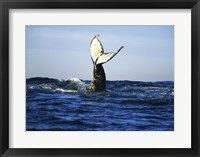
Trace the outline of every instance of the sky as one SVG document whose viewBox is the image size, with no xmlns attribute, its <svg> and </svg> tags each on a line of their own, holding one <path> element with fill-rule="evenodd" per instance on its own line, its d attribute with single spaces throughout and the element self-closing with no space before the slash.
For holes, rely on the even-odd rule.
<svg viewBox="0 0 200 157">
<path fill-rule="evenodd" d="M 93 75 L 93 64 L 90 55 L 90 43 L 94 35 L 100 34 L 99 38 L 104 48 L 104 52 L 116 52 L 121 46 L 125 47 L 112 59 L 103 65 L 106 75 L 106 80 L 122 80 L 145 81 L 174 81 L 174 26 L 26 26 L 26 78 L 37 77 L 46 77 L 60 79 L 67 79 L 73 77 L 79 78 L 83 80 L 91 80 Z"/>
</svg>

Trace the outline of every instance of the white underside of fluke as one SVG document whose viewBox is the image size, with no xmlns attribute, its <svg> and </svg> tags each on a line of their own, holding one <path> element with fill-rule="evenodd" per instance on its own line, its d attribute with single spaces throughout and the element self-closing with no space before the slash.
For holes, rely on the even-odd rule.
<svg viewBox="0 0 200 157">
<path fill-rule="evenodd" d="M 97 62 L 96 60 L 96 64 L 103 64 L 107 62 L 113 58 L 117 53 L 118 52 L 113 52 L 115 53 L 104 53 L 98 57 Z"/>
<path fill-rule="evenodd" d="M 113 58 L 123 47 L 124 46 L 120 47 L 120 48 L 117 52 L 105 53 L 104 52 L 103 46 L 102 46 L 101 42 L 100 42 L 98 37 L 100 36 L 98 35 L 97 35 L 92 39 L 91 44 L 91 57 L 93 61 L 93 63 L 97 65 L 98 64 L 103 64 L 107 62 Z"/>
</svg>

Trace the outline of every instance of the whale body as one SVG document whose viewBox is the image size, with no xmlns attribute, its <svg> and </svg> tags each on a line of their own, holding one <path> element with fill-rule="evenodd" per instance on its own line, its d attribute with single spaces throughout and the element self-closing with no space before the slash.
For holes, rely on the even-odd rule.
<svg viewBox="0 0 200 157">
<path fill-rule="evenodd" d="M 91 57 L 93 64 L 93 78 L 91 82 L 90 83 L 89 87 L 86 89 L 90 92 L 100 92 L 105 90 L 106 86 L 106 77 L 102 63 L 103 64 L 107 62 L 113 58 L 123 47 L 122 45 L 118 50 L 119 51 L 108 53 L 104 53 L 103 45 L 102 44 L 99 39 L 99 35 L 96 35 L 92 40 L 90 45 Z"/>
</svg>

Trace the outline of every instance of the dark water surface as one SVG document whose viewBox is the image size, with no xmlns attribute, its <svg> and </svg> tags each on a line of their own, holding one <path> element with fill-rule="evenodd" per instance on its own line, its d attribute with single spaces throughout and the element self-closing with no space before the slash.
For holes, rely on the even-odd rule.
<svg viewBox="0 0 200 157">
<path fill-rule="evenodd" d="M 95 93 L 90 93 L 86 92 L 85 87 L 89 85 L 89 81 L 84 81 L 74 78 L 67 80 L 68 81 L 46 78 L 32 78 L 25 81 L 27 82 L 26 89 L 26 130 L 29 131 L 92 131 L 164 131 L 174 131 L 174 82 L 167 81 L 165 82 L 147 82 L 125 81 L 107 81 L 107 88 L 105 92 Z"/>
</svg>

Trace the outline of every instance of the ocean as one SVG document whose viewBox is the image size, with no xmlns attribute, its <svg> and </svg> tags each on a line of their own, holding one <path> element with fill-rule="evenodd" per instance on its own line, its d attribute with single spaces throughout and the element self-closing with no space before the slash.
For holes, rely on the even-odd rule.
<svg viewBox="0 0 200 157">
<path fill-rule="evenodd" d="M 49 78 L 36 78 L 26 79 L 26 131 L 174 131 L 174 82 L 170 81 L 146 82 L 122 80 L 124 81 L 107 81 L 106 85 L 106 89 L 104 92 L 90 93 L 86 91 L 86 87 L 89 85 L 90 81 L 86 80 L 81 80 L 77 78 L 73 78 L 66 80 L 61 80 Z"/>
</svg>

